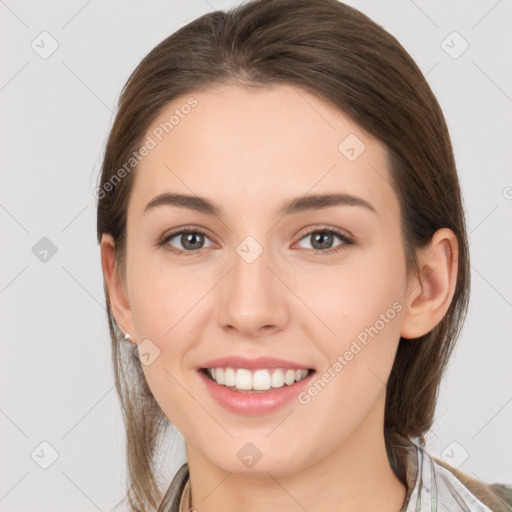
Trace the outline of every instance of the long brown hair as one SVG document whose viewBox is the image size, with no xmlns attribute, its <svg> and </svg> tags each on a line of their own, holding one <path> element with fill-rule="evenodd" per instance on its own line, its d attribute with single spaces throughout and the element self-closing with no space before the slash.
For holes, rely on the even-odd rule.
<svg viewBox="0 0 512 512">
<path fill-rule="evenodd" d="M 406 458 L 409 436 L 417 436 L 424 445 L 424 435 L 432 425 L 440 381 L 466 315 L 470 286 L 470 265 L 464 211 L 449 133 L 439 104 L 419 68 L 396 39 L 364 14 L 336 0 L 254 0 L 225 12 L 215 11 L 202 16 L 178 30 L 160 43 L 144 58 L 130 76 L 121 93 L 117 113 L 107 142 L 98 190 L 97 229 L 98 243 L 105 232 L 113 236 L 119 277 L 125 277 L 126 213 L 137 162 L 119 180 L 119 171 L 144 142 L 149 127 L 165 106 L 179 96 L 190 94 L 217 84 L 236 84 L 248 87 L 262 87 L 273 84 L 289 84 L 315 95 L 341 111 L 386 145 L 392 184 L 399 199 L 407 272 L 419 272 L 415 251 L 428 244 L 436 230 L 447 226 L 457 235 L 459 249 L 457 282 L 452 302 L 445 316 L 431 332 L 415 340 L 401 339 L 388 383 L 385 410 L 385 439 L 392 466 L 399 479 L 406 484 Z M 104 284 L 116 382 L 126 426 L 128 482 L 127 496 L 132 511 L 146 511 L 157 506 L 162 494 L 157 482 L 155 461 L 160 441 L 169 424 L 149 389 L 138 361 L 121 338 L 111 311 L 107 289 Z M 482 500 L 500 511 L 490 487 L 460 474 Z"/>
</svg>

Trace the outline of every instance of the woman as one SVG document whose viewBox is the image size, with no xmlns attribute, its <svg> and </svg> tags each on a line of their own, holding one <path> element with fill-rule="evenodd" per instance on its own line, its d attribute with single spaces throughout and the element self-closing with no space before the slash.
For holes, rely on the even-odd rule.
<svg viewBox="0 0 512 512">
<path fill-rule="evenodd" d="M 98 191 L 98 230 L 116 380 L 126 425 L 129 480 L 128 499 L 131 510 L 295 510 L 382 511 L 443 510 L 500 511 L 509 509 L 498 493 L 505 489 L 476 481 L 426 453 L 424 435 L 432 425 L 439 383 L 465 317 L 469 294 L 470 265 L 462 200 L 449 135 L 440 107 L 417 66 L 395 38 L 358 11 L 334 0 L 255 0 L 233 10 L 206 14 L 166 38 L 143 59 L 126 84 L 107 144 Z M 184 436 L 187 460 L 167 489 L 159 487 L 155 470 L 160 442 L 170 423 Z"/>
</svg>

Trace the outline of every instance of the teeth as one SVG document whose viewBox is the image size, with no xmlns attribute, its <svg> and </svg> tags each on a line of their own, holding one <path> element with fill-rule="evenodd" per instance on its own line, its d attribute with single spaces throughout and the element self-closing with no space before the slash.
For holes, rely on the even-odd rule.
<svg viewBox="0 0 512 512">
<path fill-rule="evenodd" d="M 248 390 L 252 389 L 252 376 L 250 371 L 246 369 L 238 369 L 236 372 L 236 379 L 235 388 L 243 390 Z"/>
<path fill-rule="evenodd" d="M 226 368 L 224 371 L 224 376 L 225 380 L 224 385 L 228 387 L 235 386 L 236 380 L 235 376 L 235 372 L 233 368 Z M 215 377 L 214 378 L 216 381 Z"/>
<path fill-rule="evenodd" d="M 287 370 L 285 374 L 284 373 L 284 378 L 285 384 L 290 385 L 294 383 L 295 381 L 295 375 L 296 375 L 294 370 Z"/>
<path fill-rule="evenodd" d="M 225 382 L 225 378 L 224 369 L 222 368 L 218 368 L 216 369 L 215 370 L 215 380 L 220 384 L 224 384 Z"/>
<path fill-rule="evenodd" d="M 283 386 L 285 382 L 285 376 L 283 371 L 275 371 L 272 373 L 271 380 L 271 387 L 275 388 L 279 388 Z"/>
<path fill-rule="evenodd" d="M 253 371 L 241 368 L 238 369 L 228 368 L 208 368 L 207 372 L 218 384 L 244 391 L 254 390 L 259 391 L 265 391 L 274 388 L 280 388 L 285 385 L 291 385 L 305 378 L 308 374 L 308 370 L 304 369 L 298 370 L 279 368 L 270 370 L 268 369 L 260 369 Z"/>
<path fill-rule="evenodd" d="M 272 386 L 271 380 L 271 376 L 268 370 L 262 369 L 254 372 L 252 379 L 252 389 L 257 390 L 269 390 Z"/>
</svg>

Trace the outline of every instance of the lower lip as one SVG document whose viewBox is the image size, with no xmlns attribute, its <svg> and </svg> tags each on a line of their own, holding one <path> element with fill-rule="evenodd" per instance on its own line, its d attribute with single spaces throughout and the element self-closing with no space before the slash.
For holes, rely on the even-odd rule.
<svg viewBox="0 0 512 512">
<path fill-rule="evenodd" d="M 315 372 L 313 372 L 300 381 L 290 385 L 285 385 L 280 388 L 272 388 L 265 392 L 238 392 L 218 384 L 207 376 L 203 371 L 197 371 L 209 391 L 219 404 L 228 410 L 237 414 L 252 416 L 257 416 L 270 413 L 275 411 L 289 403 L 302 391 L 308 386 Z"/>
</svg>

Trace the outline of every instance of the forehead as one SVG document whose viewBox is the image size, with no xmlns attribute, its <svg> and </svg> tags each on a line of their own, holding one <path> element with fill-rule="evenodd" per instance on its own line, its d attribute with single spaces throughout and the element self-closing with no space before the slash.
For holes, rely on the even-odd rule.
<svg viewBox="0 0 512 512">
<path fill-rule="evenodd" d="M 387 170 L 386 149 L 382 143 L 370 135 L 340 111 L 325 101 L 294 86 L 282 85 L 253 90 L 229 84 L 181 96 L 165 106 L 146 133 L 145 140 L 150 149 L 140 162 L 136 170 L 131 202 L 136 213 L 141 214 L 146 204 L 157 195 L 167 191 L 205 196 L 231 205 L 239 211 L 267 208 L 272 209 L 285 199 L 310 193 L 344 192 L 362 197 L 380 210 L 386 205 L 397 204 Z"/>
</svg>

